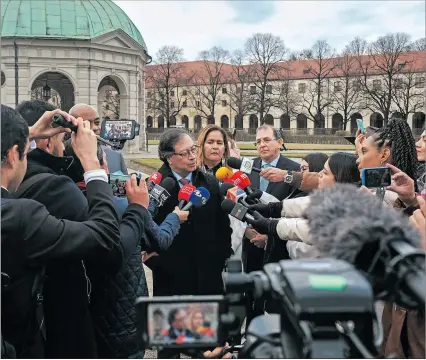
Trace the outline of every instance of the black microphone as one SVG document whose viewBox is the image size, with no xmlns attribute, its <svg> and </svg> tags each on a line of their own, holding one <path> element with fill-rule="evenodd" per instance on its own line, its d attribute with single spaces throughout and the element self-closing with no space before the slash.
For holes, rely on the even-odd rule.
<svg viewBox="0 0 426 360">
<path fill-rule="evenodd" d="M 338 184 L 330 188 L 317 191 L 311 196 L 310 204 L 305 213 L 311 232 L 315 237 L 314 253 L 321 257 L 332 257 L 347 261 L 366 274 L 370 279 L 377 299 L 390 300 L 405 308 L 417 308 L 424 309 L 426 296 L 425 253 L 420 247 L 420 234 L 409 224 L 408 219 L 393 209 L 386 206 L 376 197 L 362 192 L 353 185 L 343 184 Z"/>
<path fill-rule="evenodd" d="M 253 166 L 253 160 L 246 158 L 239 159 L 234 157 L 230 157 L 227 159 L 227 163 L 231 168 L 239 170 L 248 174 L 249 174 L 253 171 L 260 173 L 262 170 Z"/>
<path fill-rule="evenodd" d="M 161 207 L 167 200 L 170 196 L 170 192 L 175 188 L 176 183 L 174 179 L 170 177 L 166 177 L 159 185 L 155 184 L 149 194 L 151 198 L 155 201 L 158 207 Z"/>
<path fill-rule="evenodd" d="M 248 213 L 248 208 L 244 206 L 229 199 L 224 199 L 221 204 L 221 207 L 223 211 L 237 219 L 243 222 L 247 221 L 244 219 L 254 220 L 254 217 Z"/>
</svg>

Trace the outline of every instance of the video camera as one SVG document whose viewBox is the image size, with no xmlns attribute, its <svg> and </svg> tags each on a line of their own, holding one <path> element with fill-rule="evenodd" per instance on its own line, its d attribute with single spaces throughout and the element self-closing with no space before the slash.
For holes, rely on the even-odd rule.
<svg viewBox="0 0 426 360">
<path fill-rule="evenodd" d="M 347 262 L 333 259 L 285 260 L 278 263 L 267 264 L 263 270 L 248 274 L 241 272 L 241 260 L 230 258 L 226 280 L 226 296 L 180 297 L 156 298 L 152 299 L 140 298 L 137 302 L 137 309 L 139 317 L 138 326 L 143 347 L 164 348 L 174 348 L 183 353 L 196 349 L 223 346 L 226 340 L 232 345 L 223 351 L 230 352 L 239 346 L 238 357 L 243 358 L 362 358 L 373 357 L 378 354 L 378 341 L 374 342 L 374 326 L 380 326 L 375 312 L 373 291 L 367 279 Z M 190 307 L 201 307 L 206 303 L 215 308 L 213 319 L 215 338 L 197 337 L 193 334 L 187 338 L 178 332 L 173 342 L 167 328 L 163 326 L 163 337 L 153 338 L 154 312 L 160 309 L 164 315 L 170 313 L 170 308 L 183 310 L 180 315 L 184 317 Z M 249 294 L 256 299 L 276 299 L 280 305 L 280 314 L 266 314 L 253 319 L 245 336 L 246 340 L 241 347 L 241 328 L 247 312 L 247 301 L 245 297 Z M 172 327 L 170 320 L 168 326 Z"/>
</svg>

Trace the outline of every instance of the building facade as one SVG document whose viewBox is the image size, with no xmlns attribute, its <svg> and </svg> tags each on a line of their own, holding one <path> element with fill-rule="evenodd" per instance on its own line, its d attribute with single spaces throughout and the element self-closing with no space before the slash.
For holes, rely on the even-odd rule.
<svg viewBox="0 0 426 360">
<path fill-rule="evenodd" d="M 133 119 L 142 125 L 145 117 L 144 95 L 145 67 L 150 60 L 145 43 L 139 31 L 123 11 L 112 0 L 78 0 L 72 1 L 48 0 L 2 0 L 2 13 L 1 64 L 1 103 L 14 107 L 20 102 L 45 95 L 44 100 L 60 105 L 63 110 L 68 111 L 74 104 L 85 103 L 97 108 L 101 118 L 111 115 L 105 105 L 106 92 L 112 89 L 118 94 L 119 104 L 116 118 Z M 146 147 L 145 133 L 142 131 L 140 136 L 127 144 L 125 150 L 129 152 L 138 152 Z"/>
</svg>

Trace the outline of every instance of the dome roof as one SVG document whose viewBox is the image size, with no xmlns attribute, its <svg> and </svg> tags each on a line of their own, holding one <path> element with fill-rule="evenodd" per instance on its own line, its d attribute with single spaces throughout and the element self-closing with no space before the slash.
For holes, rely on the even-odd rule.
<svg viewBox="0 0 426 360">
<path fill-rule="evenodd" d="M 88 40 L 117 29 L 121 29 L 147 50 L 145 43 L 139 31 L 124 11 L 111 0 L 2 0 L 1 8 L 2 14 L 2 26 L 1 37 L 62 38 Z"/>
</svg>

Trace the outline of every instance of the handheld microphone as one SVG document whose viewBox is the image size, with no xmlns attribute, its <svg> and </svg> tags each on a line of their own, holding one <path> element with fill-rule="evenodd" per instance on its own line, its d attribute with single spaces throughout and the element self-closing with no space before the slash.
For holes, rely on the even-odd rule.
<svg viewBox="0 0 426 360">
<path fill-rule="evenodd" d="M 355 186 L 346 184 L 338 184 L 332 188 L 316 191 L 311 197 L 310 205 L 305 213 L 312 234 L 315 234 L 315 244 L 312 249 L 319 257 L 332 257 L 350 262 L 358 269 L 367 274 L 370 278 L 377 299 L 391 300 L 406 308 L 424 308 L 426 295 L 425 252 L 420 250 L 420 235 L 408 222 L 404 217 L 393 209 L 386 207 L 376 197 L 360 192 Z"/>
<path fill-rule="evenodd" d="M 176 183 L 174 179 L 170 177 L 168 177 L 162 181 L 160 185 L 156 184 L 154 186 L 152 190 L 149 195 L 157 204 L 158 207 L 162 206 L 167 200 L 170 196 L 170 192 L 174 189 Z"/>
<path fill-rule="evenodd" d="M 209 199 L 210 198 L 210 194 L 208 190 L 206 188 L 202 187 L 198 187 L 197 189 L 192 192 L 189 198 L 189 201 L 182 210 L 187 212 L 190 208 L 195 207 L 201 207 L 205 205 Z"/>
<path fill-rule="evenodd" d="M 249 214 L 248 213 L 248 208 L 244 206 L 229 199 L 224 199 L 221 204 L 221 207 L 223 211 L 237 219 L 243 222 L 247 221 L 244 219 L 254 220 L 254 217 Z"/>
<path fill-rule="evenodd" d="M 244 207 L 249 207 L 249 205 L 244 199 L 246 196 L 245 192 L 236 186 L 232 184 L 228 183 L 223 183 L 221 186 L 220 191 L 222 195 L 226 198 L 231 200 L 235 202 L 241 203 Z"/>
<path fill-rule="evenodd" d="M 158 172 L 153 172 L 147 181 L 148 192 L 151 192 L 153 188 L 156 184 L 160 184 L 160 183 L 162 179 L 162 174 Z"/>
<path fill-rule="evenodd" d="M 188 184 L 185 184 L 180 190 L 178 194 L 179 206 L 178 204 L 179 209 L 182 209 L 185 204 L 185 203 L 189 202 L 189 198 L 192 193 L 196 190 L 196 187 L 192 185 Z"/>
<path fill-rule="evenodd" d="M 253 166 L 253 160 L 249 158 L 244 157 L 240 159 L 233 157 L 231 157 L 227 159 L 227 163 L 231 168 L 239 170 L 245 173 L 250 174 L 254 171 L 260 173 L 262 170 Z"/>
<path fill-rule="evenodd" d="M 248 195 L 250 195 L 254 193 L 250 186 L 251 184 L 250 180 L 247 175 L 240 171 L 236 171 L 238 172 L 234 173 L 231 179 L 234 185 L 245 191 Z M 258 203 L 258 201 L 260 200 L 256 199 Z"/>
<path fill-rule="evenodd" d="M 232 177 L 233 173 L 231 170 L 225 167 L 220 167 L 216 172 L 215 176 L 219 181 L 223 182 L 228 179 Z"/>
</svg>

